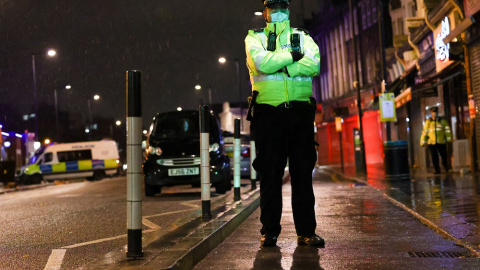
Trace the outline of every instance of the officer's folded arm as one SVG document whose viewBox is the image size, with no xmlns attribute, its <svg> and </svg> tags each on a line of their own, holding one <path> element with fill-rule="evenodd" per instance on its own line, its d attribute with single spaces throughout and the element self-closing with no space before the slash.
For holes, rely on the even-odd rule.
<svg viewBox="0 0 480 270">
<path fill-rule="evenodd" d="M 279 52 L 281 53 L 273 52 L 265 52 L 267 53 L 262 53 L 256 56 L 259 61 L 255 61 L 255 65 L 256 69 L 264 73 L 269 74 L 274 73 L 293 62 L 292 56 L 291 56 L 290 52 Z"/>
</svg>

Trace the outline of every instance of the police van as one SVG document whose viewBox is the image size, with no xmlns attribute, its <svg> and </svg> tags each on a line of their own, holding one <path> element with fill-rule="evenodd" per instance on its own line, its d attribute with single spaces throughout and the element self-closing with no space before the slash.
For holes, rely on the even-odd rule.
<svg viewBox="0 0 480 270">
<path fill-rule="evenodd" d="M 39 183 L 43 180 L 59 180 L 77 178 L 86 178 L 90 180 L 100 180 L 106 176 L 115 174 L 119 165 L 119 156 L 116 142 L 111 140 L 104 140 L 100 141 L 66 143 L 45 145 L 38 149 L 27 165 L 21 168 L 17 178 L 20 183 L 27 184 L 34 184 Z"/>
</svg>

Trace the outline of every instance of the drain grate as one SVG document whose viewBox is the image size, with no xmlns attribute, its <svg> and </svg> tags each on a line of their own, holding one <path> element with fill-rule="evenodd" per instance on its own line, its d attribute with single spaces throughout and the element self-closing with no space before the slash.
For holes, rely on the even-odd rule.
<svg viewBox="0 0 480 270">
<path fill-rule="evenodd" d="M 426 257 L 441 258 L 457 258 L 472 257 L 470 256 L 472 255 L 458 252 L 408 252 L 409 256 L 411 257 L 422 258 Z"/>
</svg>

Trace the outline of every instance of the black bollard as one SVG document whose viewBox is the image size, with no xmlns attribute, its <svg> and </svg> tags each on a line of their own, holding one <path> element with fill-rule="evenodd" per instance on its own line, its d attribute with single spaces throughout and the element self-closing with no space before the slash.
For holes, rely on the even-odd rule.
<svg viewBox="0 0 480 270">
<path fill-rule="evenodd" d="M 211 211 L 210 188 L 210 157 L 209 151 L 210 141 L 209 137 L 210 133 L 209 116 L 209 105 L 200 106 L 200 125 L 201 129 L 200 134 L 200 141 L 201 171 L 201 189 L 202 211 L 202 218 L 207 219 L 211 218 Z"/>
<path fill-rule="evenodd" d="M 141 71 L 127 71 L 127 94 L 126 92 L 127 100 L 127 215 L 128 243 L 126 256 L 135 258 L 138 257 L 143 257 L 142 244 L 142 196 L 141 192 L 142 182 L 142 149 L 141 145 L 142 141 L 141 94 Z"/>
<path fill-rule="evenodd" d="M 240 192 L 240 159 L 241 145 L 240 124 L 240 119 L 236 118 L 234 122 L 234 200 L 237 201 L 241 199 Z"/>
</svg>

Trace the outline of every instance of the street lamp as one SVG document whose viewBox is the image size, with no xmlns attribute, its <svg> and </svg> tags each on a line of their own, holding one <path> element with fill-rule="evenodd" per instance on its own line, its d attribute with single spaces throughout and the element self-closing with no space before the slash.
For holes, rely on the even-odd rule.
<svg viewBox="0 0 480 270">
<path fill-rule="evenodd" d="M 35 124 L 35 141 L 38 141 L 38 122 L 37 107 L 36 94 L 37 90 L 36 79 L 36 66 L 35 53 L 32 53 L 32 64 L 33 84 L 33 94 L 34 104 Z M 47 51 L 47 56 L 52 57 L 56 56 L 56 51 L 52 49 L 51 49 Z"/>
<path fill-rule="evenodd" d="M 58 109 L 57 91 L 56 87 L 54 90 L 54 95 L 55 109 L 56 127 L 56 141 L 59 142 L 60 140 L 59 122 Z M 66 85 L 64 88 L 64 89 L 69 90 L 71 89 L 71 85 Z"/>
<path fill-rule="evenodd" d="M 237 82 L 239 96 L 239 100 L 240 104 L 239 103 L 240 110 L 241 128 L 239 129 L 243 130 L 243 117 L 242 98 L 241 92 L 240 77 L 240 70 L 238 57 L 233 59 L 234 60 L 236 64 Z M 218 59 L 219 63 L 224 64 L 227 62 L 227 58 L 223 57 L 221 57 Z"/>
</svg>

